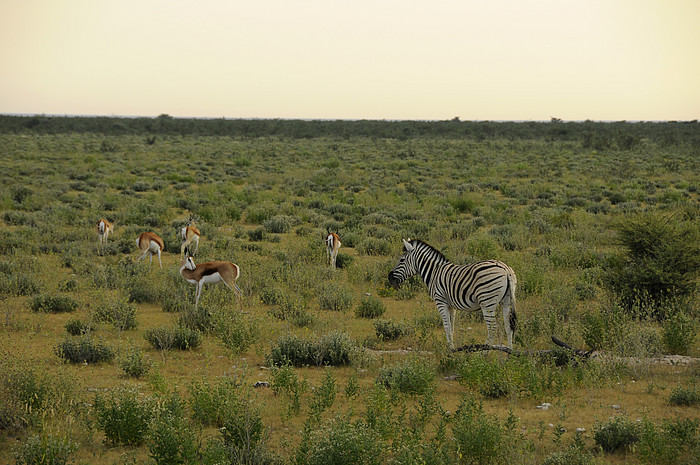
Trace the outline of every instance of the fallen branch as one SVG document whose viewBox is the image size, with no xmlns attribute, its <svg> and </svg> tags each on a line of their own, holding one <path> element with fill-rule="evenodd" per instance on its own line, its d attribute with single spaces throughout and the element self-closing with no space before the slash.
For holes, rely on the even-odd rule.
<svg viewBox="0 0 700 465">
<path fill-rule="evenodd" d="M 554 356 L 556 366 L 562 366 L 573 362 L 575 364 L 581 359 L 585 359 L 589 358 L 593 351 L 585 351 L 581 349 L 577 349 L 553 336 L 550 338 L 554 344 L 567 350 L 566 352 L 556 349 L 533 351 L 521 350 L 517 350 L 501 345 L 477 344 L 468 344 L 460 347 L 453 350 L 453 352 L 476 352 L 496 350 L 508 353 L 509 355 L 522 356 Z"/>
</svg>

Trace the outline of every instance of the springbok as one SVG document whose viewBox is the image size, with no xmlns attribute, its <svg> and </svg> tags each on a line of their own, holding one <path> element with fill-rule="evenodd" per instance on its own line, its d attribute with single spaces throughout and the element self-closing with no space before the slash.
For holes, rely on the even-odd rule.
<svg viewBox="0 0 700 465">
<path fill-rule="evenodd" d="M 152 232 L 145 232 L 140 234 L 136 240 L 136 244 L 142 253 L 137 258 L 137 260 L 144 259 L 147 253 L 149 254 L 149 264 L 152 264 L 152 256 L 157 253 L 159 261 L 160 267 L 162 270 L 161 253 L 164 249 L 164 243 L 161 237 Z"/>
<path fill-rule="evenodd" d="M 113 232 L 114 224 L 109 222 L 105 219 L 101 219 L 97 224 L 100 245 L 106 244 L 109 234 Z"/>
<path fill-rule="evenodd" d="M 327 257 L 330 258 L 330 264 L 332 269 L 335 270 L 336 266 L 336 260 L 339 248 L 341 247 L 341 242 L 338 235 L 335 233 L 329 233 L 325 238 Z"/>
<path fill-rule="evenodd" d="M 219 261 L 212 261 L 195 265 L 193 258 L 188 255 L 181 260 L 180 267 L 180 273 L 184 279 L 193 284 L 197 285 L 195 309 L 197 308 L 201 293 L 204 284 L 213 284 L 222 282 L 235 293 L 239 300 L 242 298 L 242 292 L 236 282 L 240 275 L 240 270 L 239 266 L 231 262 Z"/>
<path fill-rule="evenodd" d="M 195 223 L 194 219 L 191 216 L 189 220 L 187 226 L 183 227 L 180 232 L 181 239 L 183 242 L 181 246 L 181 256 L 184 257 L 185 255 L 185 251 L 191 242 L 195 242 L 195 251 L 189 255 L 195 255 L 197 251 L 200 237 L 200 232 Z"/>
</svg>

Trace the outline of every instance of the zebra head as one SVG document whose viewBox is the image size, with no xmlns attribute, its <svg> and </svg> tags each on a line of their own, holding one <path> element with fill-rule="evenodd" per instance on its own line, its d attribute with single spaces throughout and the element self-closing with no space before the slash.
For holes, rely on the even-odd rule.
<svg viewBox="0 0 700 465">
<path fill-rule="evenodd" d="M 416 247 L 410 239 L 407 241 L 403 239 L 404 249 L 404 253 L 397 264 L 388 276 L 389 283 L 393 286 L 398 286 L 404 281 L 417 273 L 416 262 L 414 256 Z"/>
</svg>

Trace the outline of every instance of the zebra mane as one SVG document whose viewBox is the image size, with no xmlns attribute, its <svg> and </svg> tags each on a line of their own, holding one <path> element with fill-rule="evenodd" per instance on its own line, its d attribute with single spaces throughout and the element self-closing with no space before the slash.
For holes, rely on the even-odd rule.
<svg viewBox="0 0 700 465">
<path fill-rule="evenodd" d="M 433 254 L 441 260 L 444 261 L 449 261 L 442 252 L 441 252 L 434 247 L 423 241 L 418 239 L 411 240 L 411 241 L 415 246 L 429 249 L 431 252 Z"/>
</svg>

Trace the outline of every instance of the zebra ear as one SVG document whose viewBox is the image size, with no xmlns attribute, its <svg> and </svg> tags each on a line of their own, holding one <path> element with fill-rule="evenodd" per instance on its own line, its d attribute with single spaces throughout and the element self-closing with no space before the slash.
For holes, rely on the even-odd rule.
<svg viewBox="0 0 700 465">
<path fill-rule="evenodd" d="M 405 240 L 403 240 L 405 250 L 410 252 L 414 247 L 411 243 Z M 410 239 L 409 240 L 410 242 Z"/>
</svg>

